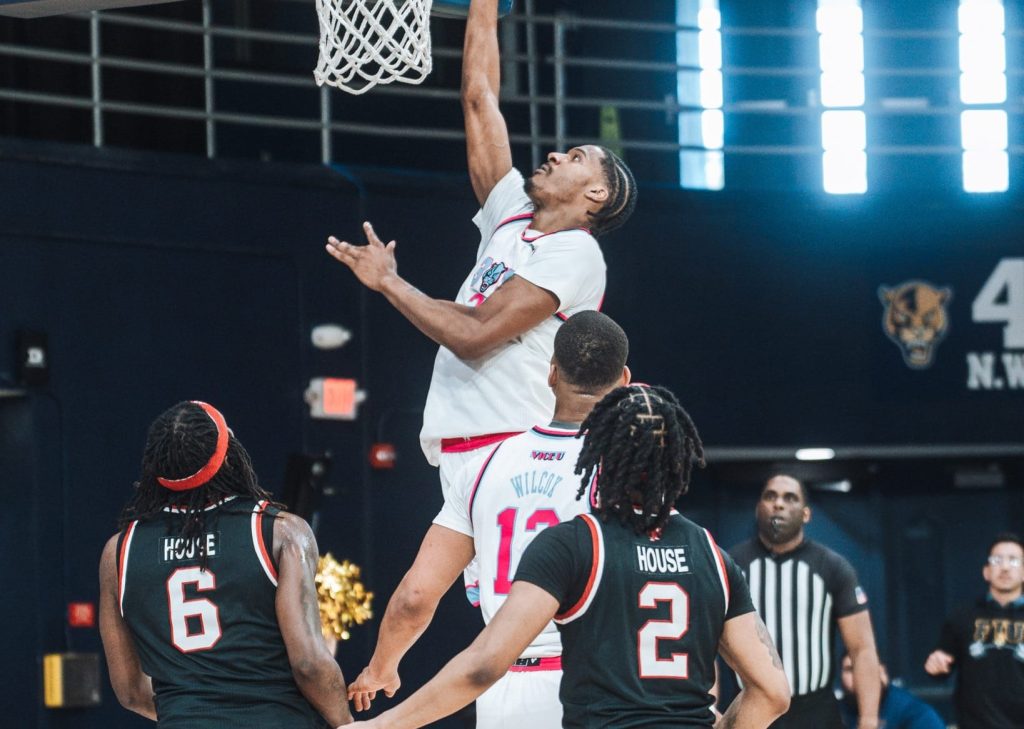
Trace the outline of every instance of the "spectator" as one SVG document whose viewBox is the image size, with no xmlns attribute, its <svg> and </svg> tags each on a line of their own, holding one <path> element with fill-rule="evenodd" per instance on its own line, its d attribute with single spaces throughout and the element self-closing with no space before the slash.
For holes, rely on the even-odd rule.
<svg viewBox="0 0 1024 729">
<path fill-rule="evenodd" d="M 885 665 L 880 663 L 881 687 L 881 698 L 879 712 L 879 726 L 885 729 L 945 729 L 945 724 L 933 708 L 907 691 L 891 684 Z M 856 690 L 853 675 L 853 662 L 846 654 L 841 661 L 841 681 L 844 693 L 840 705 L 844 721 L 848 727 L 856 727 L 858 714 Z"/>
<path fill-rule="evenodd" d="M 1020 729 L 1024 723 L 1024 586 L 1024 544 L 1016 534 L 1000 533 L 992 542 L 982 574 L 989 587 L 988 593 L 972 605 L 963 607 L 949 616 L 943 627 L 937 649 L 928 656 L 924 668 L 931 676 L 945 676 L 957 670 L 954 704 L 960 729 Z"/>
</svg>

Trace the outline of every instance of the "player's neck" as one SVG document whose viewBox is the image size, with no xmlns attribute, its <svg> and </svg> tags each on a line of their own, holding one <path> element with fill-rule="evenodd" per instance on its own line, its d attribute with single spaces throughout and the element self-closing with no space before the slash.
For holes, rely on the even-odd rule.
<svg viewBox="0 0 1024 729">
<path fill-rule="evenodd" d="M 596 404 L 601 398 L 596 396 L 576 393 L 569 397 L 563 398 L 556 398 L 556 406 L 553 420 L 563 423 L 581 424 Z"/>
<path fill-rule="evenodd" d="M 565 421 L 554 418 L 549 424 L 550 428 L 569 431 L 579 431 L 582 421 Z"/>
<path fill-rule="evenodd" d="M 544 234 L 582 227 L 578 215 L 564 207 L 558 208 L 545 208 L 537 207 L 529 227 L 533 231 Z"/>
</svg>

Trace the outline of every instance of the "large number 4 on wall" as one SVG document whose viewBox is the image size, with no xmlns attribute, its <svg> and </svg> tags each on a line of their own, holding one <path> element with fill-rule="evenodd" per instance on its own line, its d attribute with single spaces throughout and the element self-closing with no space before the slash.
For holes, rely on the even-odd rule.
<svg viewBox="0 0 1024 729">
<path fill-rule="evenodd" d="M 1008 349 L 1017 349 L 1024 348 L 1024 258 L 1007 258 L 1001 260 L 980 291 L 972 304 L 972 317 L 975 322 L 1005 322 L 1003 348 Z"/>
</svg>

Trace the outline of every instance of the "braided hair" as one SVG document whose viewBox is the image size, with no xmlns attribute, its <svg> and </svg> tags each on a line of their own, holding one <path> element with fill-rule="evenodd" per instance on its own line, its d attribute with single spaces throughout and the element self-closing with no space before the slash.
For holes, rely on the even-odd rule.
<svg viewBox="0 0 1024 729">
<path fill-rule="evenodd" d="M 608 148 L 601 146 L 602 154 L 601 164 L 608 187 L 609 196 L 604 206 L 596 212 L 589 213 L 591 233 L 596 236 L 609 232 L 623 225 L 632 214 L 635 208 L 638 194 L 636 182 L 629 168 L 622 159 Z"/>
<path fill-rule="evenodd" d="M 205 509 L 212 504 L 219 504 L 232 495 L 271 501 L 271 496 L 259 486 L 248 452 L 229 430 L 227 451 L 222 465 L 210 479 L 198 487 L 183 491 L 175 491 L 162 485 L 158 479 L 182 479 L 200 470 L 211 458 L 218 436 L 218 425 L 197 402 L 186 401 L 177 404 L 157 417 L 150 426 L 144 450 L 139 480 L 135 482 L 135 492 L 120 514 L 118 527 L 122 532 L 135 520 L 148 521 L 160 516 L 166 507 L 172 507 L 184 520 L 179 536 L 187 544 L 205 533 Z M 200 538 L 201 566 L 206 567 L 206 555 L 201 549 L 205 542 Z"/>
<path fill-rule="evenodd" d="M 583 423 L 580 432 L 586 437 L 574 472 L 583 475 L 577 499 L 585 493 L 596 471 L 598 478 L 599 505 L 594 510 L 605 522 L 613 515 L 623 524 L 631 526 L 637 534 L 656 534 L 665 526 L 676 499 L 687 491 L 694 463 L 705 466 L 703 446 L 693 421 L 671 392 L 662 386 L 631 385 L 613 390 L 596 405 Z"/>
</svg>

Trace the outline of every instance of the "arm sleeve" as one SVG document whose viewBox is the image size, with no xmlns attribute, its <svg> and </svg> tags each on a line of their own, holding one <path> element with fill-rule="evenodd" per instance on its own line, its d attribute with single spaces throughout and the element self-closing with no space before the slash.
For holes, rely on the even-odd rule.
<svg viewBox="0 0 1024 729">
<path fill-rule="evenodd" d="M 727 620 L 755 611 L 752 601 L 747 581 L 743 573 L 729 554 L 720 550 L 726 566 L 726 573 L 730 589 L 730 599 L 725 618 Z"/>
<path fill-rule="evenodd" d="M 469 510 L 471 493 L 476 480 L 478 469 L 475 463 L 470 462 L 459 469 L 453 482 L 446 496 L 441 510 L 434 519 L 433 523 L 473 538 L 474 534 L 472 520 Z"/>
<path fill-rule="evenodd" d="M 517 169 L 513 168 L 499 181 L 491 191 L 483 206 L 474 217 L 473 221 L 480 231 L 482 236 L 481 253 L 500 223 L 509 217 L 533 211 L 533 205 L 523 189 L 524 179 Z"/>
<path fill-rule="evenodd" d="M 546 235 L 538 241 L 536 252 L 514 272 L 529 282 L 554 294 L 559 299 L 559 311 L 568 316 L 581 310 L 599 308 L 604 292 L 606 276 L 606 265 L 599 246 L 592 236 L 581 230 L 575 230 Z"/>
<path fill-rule="evenodd" d="M 831 578 L 826 586 L 828 590 L 832 595 L 834 604 L 834 615 L 837 619 L 850 616 L 868 609 L 868 599 L 866 594 L 860 586 L 856 572 L 850 563 L 839 555 L 835 555 L 835 563 L 831 572 Z"/>
<path fill-rule="evenodd" d="M 583 594 L 589 574 L 592 548 L 587 527 L 580 518 L 544 529 L 527 548 L 521 559 L 514 580 L 529 582 L 546 591 L 559 601 L 559 613 L 563 613 L 576 603 Z"/>
</svg>

